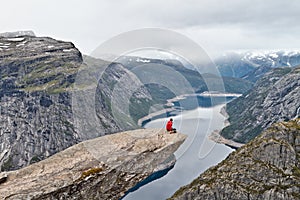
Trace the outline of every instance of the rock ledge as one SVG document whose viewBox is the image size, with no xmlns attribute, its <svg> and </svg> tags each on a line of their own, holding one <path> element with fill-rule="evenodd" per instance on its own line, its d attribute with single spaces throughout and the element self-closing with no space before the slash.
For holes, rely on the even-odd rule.
<svg viewBox="0 0 300 200">
<path fill-rule="evenodd" d="M 168 159 L 184 141 L 186 136 L 182 134 L 167 134 L 164 130 L 154 129 L 139 129 L 105 136 L 83 142 L 73 146 L 49 158 L 19 170 L 0 174 L 0 176 L 7 177 L 4 183 L 0 183 L 0 199 L 63 199 L 67 198 L 76 199 L 118 199 L 123 196 L 125 192 L 139 182 L 147 177 L 155 171 L 159 165 Z"/>
</svg>

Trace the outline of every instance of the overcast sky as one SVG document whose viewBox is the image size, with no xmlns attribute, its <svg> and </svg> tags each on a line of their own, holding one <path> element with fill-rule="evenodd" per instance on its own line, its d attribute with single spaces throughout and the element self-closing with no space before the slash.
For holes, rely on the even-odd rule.
<svg viewBox="0 0 300 200">
<path fill-rule="evenodd" d="M 240 49 L 295 49 L 300 48 L 300 1 L 296 0 L 185 0 L 64 0 L 12 0 L 6 1 L 2 0 L 0 16 L 0 32 L 23 30 L 32 30 L 39 36 L 48 36 L 72 42 L 85 54 L 91 53 L 98 45 L 116 35 L 124 32 L 147 27 L 153 27 L 164 28 L 176 31 L 187 36 L 196 42 L 209 52 Z"/>
</svg>

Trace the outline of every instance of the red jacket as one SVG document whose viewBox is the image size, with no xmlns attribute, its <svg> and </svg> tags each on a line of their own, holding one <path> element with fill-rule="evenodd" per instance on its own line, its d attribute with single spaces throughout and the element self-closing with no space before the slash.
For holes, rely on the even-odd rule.
<svg viewBox="0 0 300 200">
<path fill-rule="evenodd" d="M 169 120 L 167 123 L 166 128 L 167 131 L 172 131 L 172 126 L 173 122 Z"/>
</svg>

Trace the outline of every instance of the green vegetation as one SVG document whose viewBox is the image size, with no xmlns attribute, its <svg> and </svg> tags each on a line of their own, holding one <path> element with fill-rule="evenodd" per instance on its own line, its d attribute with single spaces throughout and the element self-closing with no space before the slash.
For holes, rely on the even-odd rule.
<svg viewBox="0 0 300 200">
<path fill-rule="evenodd" d="M 244 143 L 248 142 L 254 138 L 269 124 L 274 120 L 278 118 L 282 119 L 289 120 L 288 116 L 273 116 L 269 114 L 272 113 L 273 104 L 268 103 L 272 100 L 269 99 L 269 102 L 265 102 L 266 99 L 271 92 L 281 94 L 284 91 L 276 91 L 279 89 L 274 88 L 274 84 L 285 84 L 277 81 L 285 81 L 281 77 L 287 76 L 298 71 L 300 72 L 300 68 L 292 68 L 287 67 L 283 68 L 276 68 L 269 72 L 264 76 L 258 80 L 254 87 L 242 96 L 227 104 L 226 108 L 229 118 L 230 125 L 221 131 L 221 135 L 228 139 L 231 139 L 237 142 Z M 284 92 L 288 92 L 294 88 L 289 88 Z M 281 99 L 278 99 L 279 102 L 276 104 L 280 103 Z M 284 88 L 280 89 L 284 90 Z"/>
<path fill-rule="evenodd" d="M 293 169 L 293 175 L 300 178 L 300 168 L 299 168 L 296 166 L 294 166 Z"/>
<path fill-rule="evenodd" d="M 133 94 L 130 100 L 129 112 L 133 120 L 137 123 L 138 120 L 143 117 L 149 114 L 149 111 L 152 105 L 159 104 L 163 105 L 167 103 L 167 99 L 170 99 L 176 96 L 167 88 L 163 86 L 161 86 L 157 84 L 147 84 L 145 86 L 152 98 L 153 99 L 143 98 L 136 98 L 136 94 Z"/>
<path fill-rule="evenodd" d="M 18 80 L 17 85 L 20 89 L 27 92 L 40 91 L 46 91 L 47 93 L 54 94 L 64 92 L 71 89 L 74 79 L 70 77 L 74 77 L 78 70 L 77 66 L 72 63 L 65 63 L 61 66 L 58 67 L 52 66 L 52 62 L 48 64 L 42 64 L 31 67 L 33 69 L 28 69 L 28 72 Z"/>
<path fill-rule="evenodd" d="M 135 122 L 137 123 L 137 121 L 141 118 L 145 116 L 149 113 L 149 108 L 150 110 L 151 105 L 153 105 L 153 101 L 152 101 L 148 99 L 137 99 L 132 97 L 130 100 L 129 110 L 130 114 L 130 115 Z"/>
<path fill-rule="evenodd" d="M 41 157 L 36 155 L 32 157 L 30 161 L 30 165 L 31 164 L 38 162 L 42 160 L 43 159 L 39 158 Z"/>
<path fill-rule="evenodd" d="M 84 180 L 86 177 L 97 174 L 103 171 L 105 169 L 101 168 L 95 167 L 97 168 L 92 168 L 86 171 L 82 172 L 81 177 L 75 181 L 78 182 Z"/>
<path fill-rule="evenodd" d="M 1 171 L 7 171 L 11 170 L 11 167 L 13 167 L 12 158 L 10 157 L 2 164 L 1 169 Z"/>
</svg>

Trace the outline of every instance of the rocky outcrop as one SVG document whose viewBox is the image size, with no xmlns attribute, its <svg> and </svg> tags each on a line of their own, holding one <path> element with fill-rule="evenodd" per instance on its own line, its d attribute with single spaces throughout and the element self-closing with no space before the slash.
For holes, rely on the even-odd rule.
<svg viewBox="0 0 300 200">
<path fill-rule="evenodd" d="M 254 88 L 247 93 L 233 101 L 227 104 L 226 110 L 229 116 L 230 125 L 222 130 L 221 135 L 228 139 L 230 139 L 242 143 L 247 143 L 273 123 L 281 121 L 287 121 L 299 116 L 300 100 L 299 102 L 300 92 L 300 67 L 296 67 L 294 68 L 276 68 L 269 72 L 255 84 Z"/>
<path fill-rule="evenodd" d="M 71 94 L 69 90 L 75 79 L 76 73 L 82 63 L 82 58 L 81 54 L 72 43 L 59 41 L 50 38 L 29 36 L 25 34 L 27 36 L 13 37 L 8 36 L 6 37 L 0 37 L 0 96 L 1 100 L 0 104 L 1 112 L 0 119 L 1 123 L 0 128 L 0 163 L 2 171 L 16 169 L 41 160 L 80 141 L 73 123 L 71 107 Z"/>
<path fill-rule="evenodd" d="M 209 169 L 201 175 L 190 184 L 177 191 L 170 199 L 182 200 L 219 199 L 235 199 L 244 200 L 252 199 L 287 200 L 285 199 L 294 200 L 299 199 L 300 184 L 300 118 L 292 121 L 277 123 L 273 125 L 252 141 L 231 154 L 226 159 L 216 166 Z"/>
<path fill-rule="evenodd" d="M 73 103 L 75 94 L 73 88 L 78 72 L 83 68 L 87 68 L 90 63 L 85 63 L 80 52 L 72 43 L 60 41 L 46 37 L 34 37 L 27 34 L 17 37 L 13 37 L 16 33 L 6 35 L 7 37 L 0 36 L 0 109 L 0 161 L 1 171 L 11 170 L 20 168 L 44 159 L 77 143 L 84 140 L 119 131 L 124 129 L 120 128 L 109 112 L 105 112 L 105 108 L 109 105 L 97 98 L 92 103 L 98 105 L 97 112 L 102 118 L 96 116 L 94 124 L 97 124 L 97 134 L 93 135 L 83 131 L 85 126 L 95 128 L 89 124 L 84 124 L 84 120 L 87 116 L 93 115 L 86 110 L 80 111 L 79 116 L 75 122 Z M 84 85 L 79 92 L 89 92 L 89 85 Z M 107 62 L 103 62 L 98 61 L 98 68 L 104 67 Z M 91 100 L 85 95 L 81 105 L 85 105 L 85 101 Z M 79 118 L 83 123 L 76 123 Z M 91 72 L 90 77 L 96 76 Z M 106 85 L 102 88 L 110 87 Z M 101 94 L 93 95 L 97 97 Z M 105 119 L 104 123 L 100 119 Z"/>
<path fill-rule="evenodd" d="M 129 131 L 105 136 L 80 143 L 65 150 L 47 159 L 16 171 L 0 173 L 0 177 L 5 177 L 0 186 L 0 199 L 104 199 L 118 199 L 124 195 L 126 191 L 145 178 L 160 169 L 160 164 L 165 162 L 176 150 L 180 145 L 185 140 L 186 136 L 181 134 L 167 134 L 164 130 L 152 129 L 141 129 L 139 130 Z"/>
<path fill-rule="evenodd" d="M 17 31 L 15 32 L 10 32 L 0 33 L 0 37 L 13 37 L 28 36 L 35 36 L 35 35 L 33 31 Z"/>
</svg>

